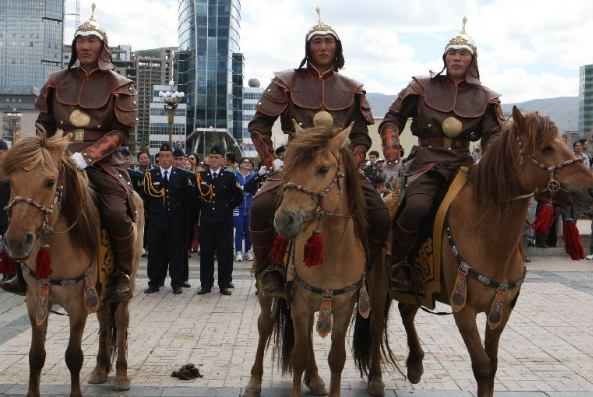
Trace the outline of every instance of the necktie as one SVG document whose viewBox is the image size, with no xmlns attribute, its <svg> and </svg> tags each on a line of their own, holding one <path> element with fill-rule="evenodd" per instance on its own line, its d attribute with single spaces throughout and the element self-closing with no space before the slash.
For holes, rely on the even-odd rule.
<svg viewBox="0 0 593 397">
<path fill-rule="evenodd" d="M 214 172 L 212 176 L 212 179 L 215 180 L 216 180 L 218 173 Z"/>
<path fill-rule="evenodd" d="M 169 171 L 165 170 L 164 175 L 164 180 L 168 182 L 168 172 Z"/>
</svg>

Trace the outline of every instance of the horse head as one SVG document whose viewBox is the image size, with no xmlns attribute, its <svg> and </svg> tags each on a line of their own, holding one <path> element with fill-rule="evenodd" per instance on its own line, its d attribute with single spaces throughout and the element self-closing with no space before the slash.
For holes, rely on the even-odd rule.
<svg viewBox="0 0 593 397">
<path fill-rule="evenodd" d="M 11 189 L 11 199 L 8 206 L 9 226 L 5 236 L 5 247 L 12 258 L 19 260 L 27 259 L 30 255 L 40 234 L 47 233 L 50 218 L 55 219 L 59 210 L 59 198 L 61 194 L 61 178 L 63 164 L 69 163 L 64 154 L 70 136 L 63 137 L 61 131 L 50 138 L 43 136 L 26 138 L 14 145 L 3 159 L 0 166 L 1 178 L 9 182 Z M 72 163 L 69 167 L 76 167 Z"/>
<path fill-rule="evenodd" d="M 520 173 L 519 180 L 523 188 L 529 192 L 534 192 L 536 197 L 544 197 L 565 205 L 569 205 L 580 211 L 590 211 L 593 207 L 593 175 L 580 159 L 575 157 L 565 141 L 559 134 L 556 126 L 549 118 L 541 116 L 536 112 L 524 115 L 514 106 L 513 111 L 516 139 L 520 152 L 519 162 L 523 162 L 526 172 Z"/>
<path fill-rule="evenodd" d="M 276 229 L 282 236 L 288 239 L 296 239 L 303 231 L 303 226 L 306 222 L 315 218 L 321 218 L 323 213 L 339 211 L 344 182 L 347 157 L 346 147 L 351 126 L 343 130 L 336 129 L 328 126 L 314 127 L 304 130 L 295 123 L 297 133 L 288 146 L 285 155 L 284 180 L 283 178 L 284 191 L 281 204 L 276 212 L 274 222 Z"/>
<path fill-rule="evenodd" d="M 514 121 L 506 124 L 498 137 L 486 147 L 478 165 L 471 170 L 470 181 L 475 187 L 474 192 L 478 204 L 484 211 L 493 210 L 504 214 L 504 208 L 514 200 L 533 196 L 572 206 L 579 211 L 587 211 L 593 208 L 593 176 L 580 159 L 575 157 L 559 133 L 555 124 L 547 117 L 540 115 L 536 112 L 523 114 L 515 106 L 512 113 Z"/>
</svg>

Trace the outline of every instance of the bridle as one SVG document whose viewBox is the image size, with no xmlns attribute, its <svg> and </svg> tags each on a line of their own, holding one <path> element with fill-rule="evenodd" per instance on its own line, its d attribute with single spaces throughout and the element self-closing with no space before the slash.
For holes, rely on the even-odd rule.
<svg viewBox="0 0 593 397">
<path fill-rule="evenodd" d="M 53 207 L 57 205 L 58 209 L 58 213 L 61 205 L 63 194 L 63 186 L 59 185 L 56 189 L 56 193 L 54 199 L 51 204 L 47 207 L 39 203 L 33 199 L 27 197 L 17 196 L 11 201 L 3 208 L 7 211 L 9 223 L 10 223 L 11 213 L 12 208 L 17 204 L 22 202 L 33 206 L 38 209 L 44 213 L 44 220 L 41 232 L 44 236 L 54 232 L 54 228 L 50 225 L 49 220 L 49 216 L 54 213 Z"/>
<path fill-rule="evenodd" d="M 519 153 L 520 155 L 519 164 L 523 166 L 525 158 L 538 167 L 547 171 L 549 175 L 549 179 L 545 188 L 535 188 L 534 192 L 524 195 L 516 197 L 512 200 L 517 200 L 526 198 L 530 198 L 543 193 L 549 192 L 551 198 L 560 191 L 569 193 L 567 189 L 562 188 L 560 183 L 554 176 L 555 171 L 571 164 L 582 161 L 582 159 L 575 157 L 553 166 L 547 166 L 530 155 L 524 153 L 522 143 L 518 135 L 515 138 L 519 147 Z"/>
<path fill-rule="evenodd" d="M 323 218 L 329 216 L 333 216 L 347 218 L 351 218 L 354 216 L 336 213 L 326 212 L 323 206 L 323 199 L 326 198 L 328 193 L 332 190 L 334 186 L 337 186 L 340 196 L 342 193 L 342 186 L 341 179 L 345 177 L 344 173 L 340 171 L 342 163 L 341 153 L 337 157 L 333 152 L 332 154 L 337 159 L 338 166 L 335 174 L 329 186 L 325 189 L 321 191 L 316 191 L 299 184 L 290 181 L 285 183 L 284 189 L 286 190 L 293 189 L 312 196 L 317 200 L 317 207 L 314 215 L 307 216 L 303 221 L 303 223 L 316 218 L 319 222 Z"/>
</svg>

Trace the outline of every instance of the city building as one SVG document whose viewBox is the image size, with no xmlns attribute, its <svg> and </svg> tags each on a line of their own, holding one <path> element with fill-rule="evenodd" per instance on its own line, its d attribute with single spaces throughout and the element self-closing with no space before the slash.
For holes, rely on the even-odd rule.
<svg viewBox="0 0 593 397">
<path fill-rule="evenodd" d="M 242 78 L 243 58 L 239 50 L 240 16 L 241 0 L 179 0 L 179 24 L 178 28 L 179 48 L 177 71 L 177 81 L 181 91 L 185 92 L 188 109 L 187 114 L 187 125 L 188 137 L 198 137 L 197 130 L 226 130 L 232 143 L 228 150 L 237 150 L 236 141 L 242 139 L 241 118 L 235 119 L 242 111 Z M 195 147 L 196 140 L 190 144 Z"/>
<path fill-rule="evenodd" d="M 62 69 L 63 30 L 64 20 L 64 0 L 1 0 L 0 5 L 0 109 L 3 113 L 3 122 L 2 136 L 6 138 L 12 136 L 12 132 L 7 130 L 6 114 L 10 112 L 22 114 L 20 125 L 21 133 L 25 135 L 34 133 L 34 121 L 38 113 L 34 109 L 36 96 L 50 73 Z"/>
<path fill-rule="evenodd" d="M 163 98 L 159 94 L 160 92 L 177 91 L 177 86 L 163 85 L 154 85 L 152 91 L 152 99 L 149 104 L 148 131 L 147 141 L 149 144 L 147 147 L 151 156 L 159 152 L 160 146 L 164 143 L 169 143 L 169 127 L 168 118 Z M 186 117 L 187 105 L 184 103 L 179 103 L 175 112 L 172 128 L 172 136 L 173 146 L 181 147 L 186 151 Z"/>
<path fill-rule="evenodd" d="M 590 133 L 593 132 L 593 64 L 588 65 L 584 65 L 580 67 L 579 99 L 579 121 L 578 128 L 580 133 L 586 136 L 590 136 Z"/>
<path fill-rule="evenodd" d="M 244 156 L 253 158 L 257 156 L 256 150 L 248 130 L 248 125 L 255 114 L 255 108 L 263 92 L 263 87 L 260 86 L 260 81 L 256 79 L 250 79 L 248 82 L 248 87 L 243 87 L 243 103 L 242 126 L 242 136 L 241 145 L 243 150 Z"/>
<path fill-rule="evenodd" d="M 128 77 L 136 82 L 137 93 L 138 125 L 136 128 L 136 136 L 135 143 L 137 149 L 146 149 L 153 146 L 149 136 L 151 134 L 149 124 L 151 123 L 152 107 L 154 100 L 155 86 L 168 86 L 163 91 L 170 90 L 169 84 L 172 79 L 173 73 L 173 61 L 177 47 L 165 47 L 161 48 L 134 51 L 132 57 L 134 64 L 135 76 Z M 158 90 L 155 95 L 158 97 Z"/>
</svg>

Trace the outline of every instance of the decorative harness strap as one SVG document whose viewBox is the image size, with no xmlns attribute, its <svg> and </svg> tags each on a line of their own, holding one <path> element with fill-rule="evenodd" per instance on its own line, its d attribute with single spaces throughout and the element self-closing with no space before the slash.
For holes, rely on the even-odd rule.
<svg viewBox="0 0 593 397">
<path fill-rule="evenodd" d="M 316 329 L 319 335 L 324 338 L 331 333 L 333 327 L 332 314 L 332 309 L 331 305 L 333 297 L 360 289 L 365 285 L 365 277 L 366 273 L 363 273 L 362 277 L 355 283 L 343 288 L 332 290 L 323 289 L 311 285 L 301 278 L 296 271 L 296 266 L 292 265 L 292 275 L 299 285 L 306 290 L 321 295 L 321 301 L 318 319 Z M 368 294 L 365 289 L 363 294 L 361 293 L 360 295 L 365 295 L 366 302 L 368 306 Z M 367 318 L 370 307 L 367 307 Z M 359 303 L 361 299 L 359 295 Z"/>
<path fill-rule="evenodd" d="M 445 220 L 445 229 L 447 236 L 453 255 L 458 263 L 458 272 L 454 287 L 450 299 L 450 305 L 455 312 L 459 311 L 466 305 L 467 291 L 467 276 L 471 277 L 483 284 L 489 287 L 496 289 L 496 294 L 491 307 L 488 317 L 488 324 L 491 329 L 495 329 L 501 322 L 505 302 L 504 293 L 511 289 L 520 287 L 524 281 L 527 270 L 525 266 L 522 277 L 512 282 L 500 282 L 492 279 L 482 274 L 469 266 L 463 259 L 456 245 L 450 225 L 448 214 Z"/>
</svg>

